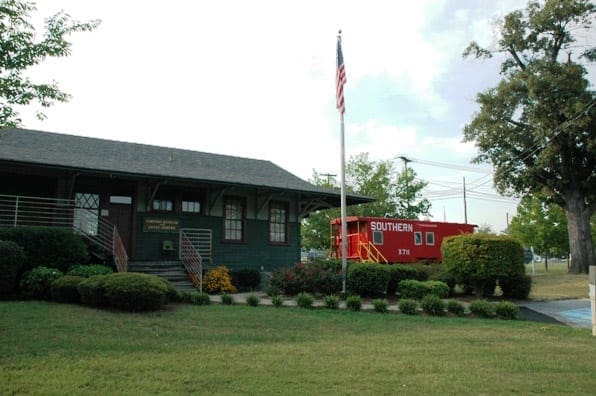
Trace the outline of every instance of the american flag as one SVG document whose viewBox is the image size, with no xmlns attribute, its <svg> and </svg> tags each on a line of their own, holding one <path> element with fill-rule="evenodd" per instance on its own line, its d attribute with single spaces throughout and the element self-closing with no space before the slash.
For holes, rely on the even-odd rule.
<svg viewBox="0 0 596 396">
<path fill-rule="evenodd" d="M 337 59 L 336 82 L 336 96 L 337 108 L 341 114 L 345 114 L 345 105 L 343 92 L 343 88 L 346 82 L 346 76 L 341 45 L 341 36 L 338 36 L 337 47 Z"/>
</svg>

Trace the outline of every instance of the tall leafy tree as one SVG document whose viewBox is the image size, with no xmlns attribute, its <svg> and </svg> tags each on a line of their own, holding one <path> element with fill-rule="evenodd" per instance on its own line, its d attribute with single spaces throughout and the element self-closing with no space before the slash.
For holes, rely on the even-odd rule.
<svg viewBox="0 0 596 396">
<path fill-rule="evenodd" d="M 548 256 L 556 256 L 567 255 L 569 251 L 569 241 L 567 231 L 567 221 L 563 211 L 558 205 L 546 203 L 544 198 L 537 194 L 524 196 L 521 200 L 517 208 L 517 213 L 512 219 L 508 229 L 508 233 L 519 240 L 525 247 L 533 247 L 535 252 L 544 257 L 546 267 L 548 264 Z"/>
<path fill-rule="evenodd" d="M 590 228 L 590 219 L 596 208 L 596 93 L 590 89 L 583 63 L 596 60 L 596 47 L 578 46 L 575 38 L 591 27 L 596 7 L 589 0 L 547 0 L 543 2 L 530 1 L 526 9 L 512 12 L 502 20 L 500 38 L 495 51 L 489 51 L 472 42 L 464 52 L 464 56 L 472 55 L 481 58 L 489 58 L 495 55 L 504 57 L 501 69 L 502 79 L 498 85 L 479 94 L 477 98 L 480 108 L 464 131 L 464 141 L 475 141 L 480 153 L 476 162 L 491 162 L 495 169 L 495 186 L 501 194 L 521 196 L 541 192 L 550 203 L 558 204 L 566 214 L 572 263 L 571 273 L 587 272 L 589 265 L 596 262 Z"/>
<path fill-rule="evenodd" d="M 91 31 L 99 25 L 100 21 L 79 22 L 73 21 L 67 13 L 60 12 L 50 17 L 45 20 L 45 32 L 41 40 L 36 40 L 36 30 L 30 21 L 31 13 L 36 11 L 35 3 L 18 0 L 0 0 L 0 128 L 19 126 L 22 121 L 15 106 L 29 105 L 36 100 L 42 108 L 51 106 L 54 102 L 64 102 L 69 99 L 69 95 L 59 90 L 57 82 L 45 83 L 35 83 L 25 75 L 26 70 L 38 64 L 48 57 L 65 57 L 71 53 L 71 44 L 67 39 L 70 34 L 81 31 Z M 46 115 L 39 109 L 36 113 L 38 118 L 44 119 Z"/>
<path fill-rule="evenodd" d="M 361 153 L 349 159 L 346 165 L 346 190 L 375 198 L 375 202 L 347 207 L 347 216 L 414 218 L 421 216 L 429 216 L 430 202 L 422 196 L 422 190 L 428 183 L 416 179 L 416 174 L 413 169 L 408 169 L 398 174 L 391 161 L 371 161 L 367 153 Z M 329 249 L 330 223 L 332 219 L 340 217 L 340 208 L 335 208 L 318 211 L 310 214 L 308 218 L 303 221 L 301 231 L 303 247 L 318 249 Z M 315 171 L 311 180 L 313 184 L 326 187 L 337 187 L 331 179 L 327 179 Z M 405 203 L 409 200 L 409 205 Z"/>
</svg>

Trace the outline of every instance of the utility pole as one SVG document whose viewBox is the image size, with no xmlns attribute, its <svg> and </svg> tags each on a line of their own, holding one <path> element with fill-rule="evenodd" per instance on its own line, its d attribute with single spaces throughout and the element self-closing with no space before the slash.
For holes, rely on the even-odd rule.
<svg viewBox="0 0 596 396">
<path fill-rule="evenodd" d="M 467 224 L 468 223 L 467 212 L 466 192 L 465 176 L 463 178 L 463 193 L 464 211 L 464 216 L 465 224 Z"/>
<path fill-rule="evenodd" d="M 407 167 L 408 162 L 411 162 L 411 160 L 404 156 L 399 156 L 398 158 L 404 161 L 404 167 L 406 186 L 406 196 L 407 214 L 408 218 L 410 215 L 410 194 L 409 190 L 408 173 L 408 165 Z"/>
<path fill-rule="evenodd" d="M 337 174 L 324 173 L 320 174 L 320 175 L 327 178 L 327 186 L 332 186 L 331 182 L 331 178 L 337 176 Z"/>
</svg>

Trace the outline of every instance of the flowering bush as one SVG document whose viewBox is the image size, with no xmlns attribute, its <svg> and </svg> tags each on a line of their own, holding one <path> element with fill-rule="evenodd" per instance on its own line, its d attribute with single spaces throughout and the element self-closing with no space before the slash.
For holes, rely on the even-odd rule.
<svg viewBox="0 0 596 396">
<path fill-rule="evenodd" d="M 310 263 L 298 263 L 291 267 L 276 271 L 271 278 L 269 286 L 277 288 L 287 294 L 294 295 L 302 292 L 326 294 L 336 293 L 341 290 L 341 268 L 325 267 L 315 262 Z"/>
<path fill-rule="evenodd" d="M 237 292 L 236 287 L 232 285 L 232 279 L 228 269 L 226 266 L 220 266 L 216 268 L 208 271 L 205 275 L 203 279 L 203 290 L 208 293 L 212 294 L 217 293 L 233 293 Z"/>
</svg>

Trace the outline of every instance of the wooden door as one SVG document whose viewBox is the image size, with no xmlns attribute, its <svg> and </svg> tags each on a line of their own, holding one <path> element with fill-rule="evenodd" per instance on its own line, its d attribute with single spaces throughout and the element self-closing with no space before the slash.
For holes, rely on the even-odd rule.
<svg viewBox="0 0 596 396">
<path fill-rule="evenodd" d="M 132 225 L 132 211 L 133 207 L 132 202 L 132 197 L 124 196 L 111 196 L 110 198 L 108 220 L 114 224 L 117 228 L 128 256 L 131 257 L 131 247 Z"/>
</svg>

